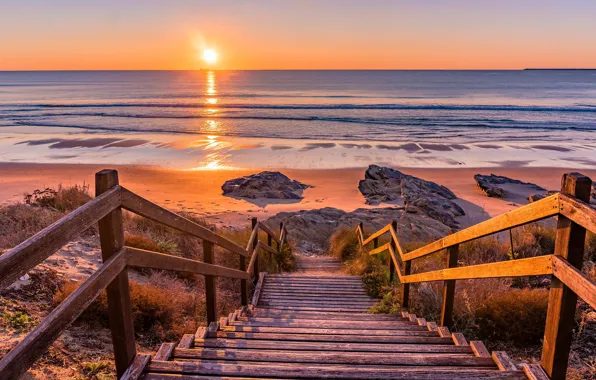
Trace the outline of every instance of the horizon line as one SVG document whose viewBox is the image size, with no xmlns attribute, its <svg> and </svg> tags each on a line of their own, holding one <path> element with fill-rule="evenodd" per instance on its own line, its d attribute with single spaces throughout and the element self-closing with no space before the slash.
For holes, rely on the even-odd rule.
<svg viewBox="0 0 596 380">
<path fill-rule="evenodd" d="M 541 68 L 522 68 L 510 69 L 501 68 L 479 69 L 468 68 L 468 69 L 418 69 L 411 68 L 407 69 L 343 69 L 339 68 L 335 69 L 301 69 L 297 68 L 287 69 L 219 69 L 215 68 L 211 69 L 206 68 L 190 69 L 7 69 L 9 70 L 0 69 L 0 72 L 104 72 L 108 71 L 121 72 L 146 71 L 146 72 L 165 71 L 522 71 L 543 70 L 547 71 L 566 70 L 591 71 L 596 70 L 596 68 Z"/>
</svg>

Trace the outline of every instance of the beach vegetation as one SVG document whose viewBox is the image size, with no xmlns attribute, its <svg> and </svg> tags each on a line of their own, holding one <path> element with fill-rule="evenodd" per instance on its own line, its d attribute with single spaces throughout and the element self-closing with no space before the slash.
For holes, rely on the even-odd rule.
<svg viewBox="0 0 596 380">
<path fill-rule="evenodd" d="M 37 189 L 30 193 L 25 193 L 23 197 L 24 203 L 28 205 L 51 209 L 62 213 L 73 210 L 83 205 L 92 199 L 92 198 L 89 192 L 89 184 L 82 183 L 82 185 L 64 186 L 60 184 L 57 189 L 51 188 L 46 188 L 42 190 Z"/>
</svg>

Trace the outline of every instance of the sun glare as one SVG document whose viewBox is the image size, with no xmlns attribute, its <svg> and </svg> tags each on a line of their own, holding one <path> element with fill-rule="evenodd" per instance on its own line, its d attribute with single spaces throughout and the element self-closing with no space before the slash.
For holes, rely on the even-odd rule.
<svg viewBox="0 0 596 380">
<path fill-rule="evenodd" d="M 205 62 L 209 64 L 213 64 L 216 63 L 218 57 L 218 53 L 215 50 L 211 49 L 206 49 L 203 51 L 202 58 Z"/>
</svg>

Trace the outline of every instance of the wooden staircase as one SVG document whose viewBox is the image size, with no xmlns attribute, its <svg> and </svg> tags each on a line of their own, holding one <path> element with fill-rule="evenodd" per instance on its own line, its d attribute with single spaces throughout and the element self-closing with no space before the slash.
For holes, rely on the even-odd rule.
<svg viewBox="0 0 596 380">
<path fill-rule="evenodd" d="M 449 329 L 407 313 L 400 315 L 377 315 L 366 312 L 376 301 L 366 295 L 359 277 L 342 275 L 311 275 L 320 268 L 314 264 L 312 270 L 297 274 L 269 275 L 262 272 L 253 298 L 253 304 L 198 330 L 196 334 L 185 336 L 178 345 L 165 343 L 149 363 L 143 363 L 145 380 L 170 379 L 272 378 L 376 379 L 526 379 L 525 371 L 518 370 L 504 352 L 489 353 L 481 342 L 475 341 L 468 343 L 461 333 L 450 333 Z"/>
</svg>

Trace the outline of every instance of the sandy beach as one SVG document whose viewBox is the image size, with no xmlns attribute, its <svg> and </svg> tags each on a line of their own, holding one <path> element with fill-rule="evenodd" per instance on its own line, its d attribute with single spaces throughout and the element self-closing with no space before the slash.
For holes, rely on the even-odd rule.
<svg viewBox="0 0 596 380">
<path fill-rule="evenodd" d="M 61 185 L 90 184 L 93 190 L 94 173 L 105 168 L 113 168 L 119 171 L 121 184 L 158 204 L 173 210 L 197 213 L 216 225 L 238 227 L 252 217 L 267 218 L 279 212 L 333 207 L 348 211 L 363 207 L 375 207 L 366 205 L 364 197 L 358 190 L 358 181 L 364 178 L 365 168 L 348 169 L 300 170 L 282 169 L 283 174 L 314 187 L 304 190 L 302 201 L 284 201 L 235 199 L 222 195 L 221 186 L 226 180 L 259 172 L 259 170 L 212 170 L 190 171 L 138 166 L 48 164 L 2 163 L 0 167 L 0 203 L 20 201 L 24 192 Z M 485 174 L 492 173 L 537 184 L 547 189 L 559 189 L 561 174 L 575 169 L 553 168 L 502 167 L 498 168 L 465 168 L 443 169 L 397 168 L 408 174 L 446 186 L 460 198 L 458 202 L 466 212 L 460 223 L 466 226 L 508 211 L 523 204 L 500 199 L 487 197 L 477 186 L 473 176 L 478 173 Z M 596 170 L 580 170 L 584 174 L 596 179 Z M 392 205 L 382 204 L 376 207 L 387 207 Z"/>
</svg>

